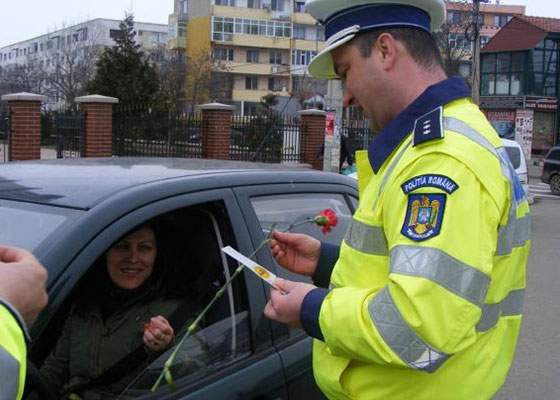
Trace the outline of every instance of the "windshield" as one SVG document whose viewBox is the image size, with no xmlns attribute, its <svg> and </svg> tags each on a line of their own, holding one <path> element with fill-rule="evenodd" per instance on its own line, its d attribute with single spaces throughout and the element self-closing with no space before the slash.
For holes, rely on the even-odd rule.
<svg viewBox="0 0 560 400">
<path fill-rule="evenodd" d="M 81 212 L 74 210 L 37 204 L 19 202 L 4 200 L 0 200 L 0 243 L 7 245 L 12 245 L 32 251 L 56 229 L 64 223 L 68 218 Z"/>
<path fill-rule="evenodd" d="M 520 167 L 521 163 L 521 153 L 519 149 L 520 148 L 515 147 L 505 146 L 506 151 L 509 157 L 514 168 L 514 169 L 518 169 Z"/>
</svg>

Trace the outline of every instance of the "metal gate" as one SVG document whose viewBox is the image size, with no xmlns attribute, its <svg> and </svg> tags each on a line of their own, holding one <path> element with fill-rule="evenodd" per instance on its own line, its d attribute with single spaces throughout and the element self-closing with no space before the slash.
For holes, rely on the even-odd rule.
<svg viewBox="0 0 560 400">
<path fill-rule="evenodd" d="M 5 162 L 9 161 L 9 144 L 10 120 L 9 111 L 0 112 L 0 162 Z"/>
<path fill-rule="evenodd" d="M 83 139 L 85 130 L 85 118 L 83 113 L 78 111 L 66 111 L 64 112 L 51 112 L 43 113 L 41 117 L 41 158 L 80 158 L 83 151 L 84 141 Z"/>
</svg>

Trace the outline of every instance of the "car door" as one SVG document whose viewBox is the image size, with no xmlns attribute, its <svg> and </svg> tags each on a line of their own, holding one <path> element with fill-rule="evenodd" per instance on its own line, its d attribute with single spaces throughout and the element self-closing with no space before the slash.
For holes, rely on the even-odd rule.
<svg viewBox="0 0 560 400">
<path fill-rule="evenodd" d="M 173 349 L 169 350 L 146 367 L 124 393 L 123 397 L 170 399 L 286 399 L 287 395 L 280 357 L 273 346 L 268 322 L 264 320 L 262 313 L 266 300 L 261 284 L 257 278 L 243 272 L 226 291 L 224 295 L 215 305 L 221 304 L 222 315 L 217 315 L 211 320 L 212 308 L 208 315 L 208 323 L 187 339 L 178 352 L 173 371 L 174 389 L 164 381 L 161 387 L 152 394 L 151 389 Z M 232 190 L 219 189 L 181 195 L 151 203 L 126 214 L 98 233 L 76 257 L 52 287 L 52 304 L 48 315 L 43 315 L 39 335 L 32 350 L 32 358 L 41 359 L 46 355 L 48 345 L 53 343 L 52 332 L 61 319 L 60 313 L 69 308 L 69 301 L 95 261 L 116 241 L 134 227 L 156 217 L 170 216 L 192 215 L 193 209 L 205 216 L 205 229 L 197 223 L 185 219 L 185 224 L 195 224 L 189 231 L 199 237 L 213 231 L 212 246 L 208 255 L 223 266 L 225 275 L 220 284 L 231 276 L 237 266 L 221 255 L 220 246 L 228 244 L 236 247 L 245 254 L 251 254 L 252 246 L 244 219 Z M 215 279 L 208 283 L 218 286 Z"/>
<path fill-rule="evenodd" d="M 288 184 L 266 185 L 237 188 L 236 193 L 240 203 L 254 243 L 258 243 L 264 239 L 273 223 L 277 229 L 283 230 L 291 224 L 316 215 L 325 208 L 333 209 L 337 214 L 339 224 L 330 232 L 324 235 L 318 226 L 311 224 L 299 225 L 293 232 L 308 234 L 320 240 L 339 245 L 350 223 L 357 201 L 357 192 L 354 187 L 336 184 L 306 184 L 292 183 Z M 315 384 L 312 372 L 311 347 L 312 341 L 302 329 L 288 329 L 284 325 L 272 322 L 274 344 L 280 353 L 285 372 L 290 400 L 299 399 L 323 399 L 324 397 Z M 311 283 L 311 279 L 293 274 L 278 266 L 272 258 L 267 248 L 258 253 L 258 261 L 269 268 L 282 278 Z"/>
</svg>

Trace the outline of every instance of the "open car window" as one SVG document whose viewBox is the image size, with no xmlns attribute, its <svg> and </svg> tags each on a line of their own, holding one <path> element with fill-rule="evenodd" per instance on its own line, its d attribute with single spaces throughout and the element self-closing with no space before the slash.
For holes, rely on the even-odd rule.
<svg viewBox="0 0 560 400">
<path fill-rule="evenodd" d="M 183 342 L 169 349 L 149 365 L 131 384 L 122 394 L 121 398 L 137 397 L 149 393 L 151 389 L 163 370 L 165 364 L 173 352 L 177 350 L 175 357 L 170 370 L 175 384 L 179 384 L 183 387 L 207 376 L 218 372 L 229 365 L 249 356 L 251 352 L 249 317 L 247 311 L 242 311 L 202 329 L 187 337 Z M 164 379 L 159 387 L 163 389 L 168 385 Z M 176 338 L 179 342 L 181 337 Z"/>
</svg>

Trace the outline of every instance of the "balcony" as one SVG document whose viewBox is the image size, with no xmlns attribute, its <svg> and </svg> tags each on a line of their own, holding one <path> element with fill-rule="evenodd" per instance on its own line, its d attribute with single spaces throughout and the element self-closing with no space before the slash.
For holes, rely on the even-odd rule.
<svg viewBox="0 0 560 400">
<path fill-rule="evenodd" d="M 269 75 L 284 76 L 290 76 L 290 67 L 287 65 L 277 65 L 253 63 L 233 62 L 228 62 L 227 65 L 229 70 L 224 72 L 235 74 L 267 76 Z"/>
<path fill-rule="evenodd" d="M 232 101 L 241 101 L 260 102 L 263 96 L 267 95 L 272 93 L 278 96 L 287 97 L 289 96 L 289 92 L 286 91 L 274 92 L 267 90 L 254 90 L 238 89 L 234 89 L 232 93 Z"/>
<path fill-rule="evenodd" d="M 242 18 L 253 19 L 268 20 L 272 19 L 272 15 L 269 11 L 262 9 L 257 9 L 241 7 L 236 7 L 213 5 L 212 15 L 216 16 L 234 18 Z"/>
<path fill-rule="evenodd" d="M 292 22 L 296 24 L 311 25 L 315 25 L 316 21 L 310 14 L 306 13 L 301 13 L 297 12 L 292 15 Z"/>
<path fill-rule="evenodd" d="M 294 39 L 293 49 L 303 50 L 314 51 L 320 51 L 325 48 L 326 43 L 321 41 L 305 40 L 300 39 L 296 39 L 295 41 Z"/>
<path fill-rule="evenodd" d="M 290 49 L 290 39 L 288 38 L 271 37 L 254 35 L 238 34 L 232 34 L 233 41 L 221 41 L 211 40 L 215 43 L 218 43 L 226 45 L 231 45 L 245 47 L 270 48 L 279 49 L 283 49 L 287 50 Z"/>
</svg>

